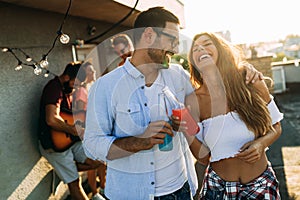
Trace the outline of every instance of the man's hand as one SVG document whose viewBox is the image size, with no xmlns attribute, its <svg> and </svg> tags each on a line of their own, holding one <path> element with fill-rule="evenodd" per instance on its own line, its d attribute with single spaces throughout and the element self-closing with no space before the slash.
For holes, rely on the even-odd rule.
<svg viewBox="0 0 300 200">
<path fill-rule="evenodd" d="M 236 154 L 235 157 L 245 161 L 246 162 L 250 163 L 254 163 L 261 159 L 261 157 L 264 151 L 265 151 L 265 147 L 260 141 L 256 140 L 252 141 L 251 141 L 243 145 L 240 150 L 240 153 Z"/>
<path fill-rule="evenodd" d="M 151 122 L 145 131 L 143 135 L 139 136 L 139 138 L 147 139 L 140 145 L 142 145 L 141 148 L 144 149 L 151 149 L 154 145 L 159 144 L 163 144 L 165 136 L 167 134 L 173 137 L 174 135 L 172 131 L 172 126 L 167 122 L 162 120 L 158 120 L 160 121 Z"/>
<path fill-rule="evenodd" d="M 253 65 L 245 61 L 243 61 L 239 63 L 239 67 L 245 71 L 246 73 L 246 84 L 253 83 L 257 82 L 255 81 L 263 80 L 264 78 L 263 74 L 257 70 L 255 69 Z"/>
<path fill-rule="evenodd" d="M 167 122 L 162 120 L 158 120 L 160 121 L 151 122 L 146 129 L 143 134 L 136 136 L 125 137 L 116 139 L 111 146 L 108 154 L 107 157 L 108 160 L 112 160 L 132 155 L 132 154 L 140 151 L 145 150 L 151 149 L 154 145 L 159 144 L 163 144 L 166 134 L 173 136 L 175 136 L 173 134 L 171 125 Z"/>
</svg>

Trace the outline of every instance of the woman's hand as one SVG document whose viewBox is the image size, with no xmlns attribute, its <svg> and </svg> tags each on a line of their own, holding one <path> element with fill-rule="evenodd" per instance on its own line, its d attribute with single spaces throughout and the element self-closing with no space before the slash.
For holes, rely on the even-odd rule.
<svg viewBox="0 0 300 200">
<path fill-rule="evenodd" d="M 248 142 L 241 147 L 240 152 L 241 153 L 236 154 L 235 157 L 245 161 L 246 162 L 250 163 L 254 163 L 261 159 L 262 154 L 265 150 L 266 147 L 259 141 L 257 140 L 252 141 Z"/>
<path fill-rule="evenodd" d="M 172 114 L 170 118 L 172 127 L 174 131 L 183 132 L 185 133 L 187 129 L 186 124 L 186 122 L 185 121 L 181 121 L 178 116 L 176 116 Z"/>
</svg>

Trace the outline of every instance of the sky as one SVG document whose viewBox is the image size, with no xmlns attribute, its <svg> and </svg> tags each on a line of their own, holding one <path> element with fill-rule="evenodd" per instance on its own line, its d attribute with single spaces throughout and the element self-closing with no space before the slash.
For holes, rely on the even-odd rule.
<svg viewBox="0 0 300 200">
<path fill-rule="evenodd" d="M 197 33 L 205 31 L 216 32 L 229 30 L 231 34 L 231 42 L 238 44 L 248 44 L 261 42 L 276 41 L 280 39 L 285 39 L 286 36 L 290 34 L 295 34 L 300 35 L 300 19 L 299 0 L 205 0 L 184 0 L 185 23 L 186 28 L 181 31 L 182 34 L 192 38 Z"/>
</svg>

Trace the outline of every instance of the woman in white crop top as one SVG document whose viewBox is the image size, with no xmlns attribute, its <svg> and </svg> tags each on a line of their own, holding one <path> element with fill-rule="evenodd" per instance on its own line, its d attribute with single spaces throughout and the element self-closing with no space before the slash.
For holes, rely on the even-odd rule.
<svg viewBox="0 0 300 200">
<path fill-rule="evenodd" d="M 201 33 L 194 37 L 189 56 L 191 75 L 191 80 L 196 89 L 195 93 L 186 98 L 186 104 L 191 106 L 191 112 L 194 117 L 200 121 L 202 131 L 197 136 L 198 140 L 194 140 L 191 144 L 191 149 L 194 155 L 203 163 L 210 157 L 210 163 L 206 173 L 200 199 L 280 199 L 278 183 L 274 172 L 266 156 L 265 149 L 275 141 L 281 135 L 281 128 L 280 121 L 283 115 L 279 111 L 270 95 L 264 80 L 258 81 L 252 84 L 246 84 L 244 78 L 244 73 L 240 71 L 238 64 L 242 61 L 241 54 L 238 48 L 233 46 L 217 35 L 210 33 Z M 210 150 L 207 156 L 199 155 L 198 152 L 203 146 Z M 185 130 L 183 125 L 180 130 Z"/>
</svg>

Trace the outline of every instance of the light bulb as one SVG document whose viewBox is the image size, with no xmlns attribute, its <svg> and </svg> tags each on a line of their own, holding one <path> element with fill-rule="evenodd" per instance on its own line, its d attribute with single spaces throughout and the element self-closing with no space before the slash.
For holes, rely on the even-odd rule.
<svg viewBox="0 0 300 200">
<path fill-rule="evenodd" d="M 37 66 L 35 66 L 34 71 L 35 76 L 36 75 L 40 75 L 42 73 L 42 69 Z"/>
<path fill-rule="evenodd" d="M 26 60 L 27 62 L 31 62 L 32 60 L 32 58 L 28 56 L 26 56 Z"/>
<path fill-rule="evenodd" d="M 20 71 L 22 68 L 22 63 L 19 59 L 18 64 L 15 68 L 15 71 Z"/>
<path fill-rule="evenodd" d="M 70 37 L 66 34 L 61 34 L 60 37 L 60 42 L 63 44 L 68 44 L 70 40 Z"/>
<path fill-rule="evenodd" d="M 49 71 L 48 69 L 44 75 L 45 79 L 46 78 L 48 77 L 50 72 Z"/>
<path fill-rule="evenodd" d="M 42 60 L 41 59 L 40 64 L 41 68 L 47 68 L 49 64 L 49 61 L 48 63 L 47 58 L 46 58 Z"/>
<path fill-rule="evenodd" d="M 2 52 L 6 52 L 10 49 L 7 48 L 2 48 Z"/>
<path fill-rule="evenodd" d="M 20 64 L 19 64 L 15 67 L 15 71 L 20 71 L 22 69 L 22 65 Z"/>
</svg>

